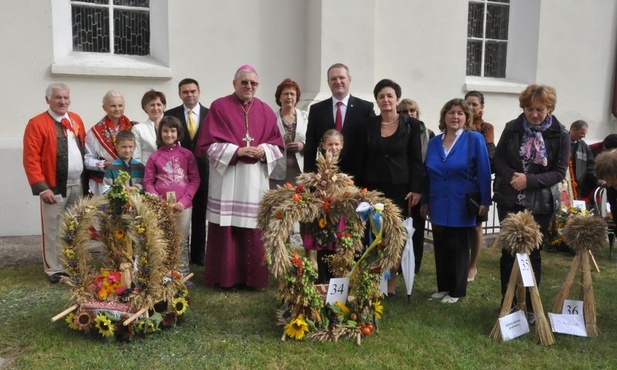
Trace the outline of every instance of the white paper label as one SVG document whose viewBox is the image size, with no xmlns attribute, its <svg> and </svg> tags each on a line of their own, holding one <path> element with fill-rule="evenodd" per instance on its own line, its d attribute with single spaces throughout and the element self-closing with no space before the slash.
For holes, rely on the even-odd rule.
<svg viewBox="0 0 617 370">
<path fill-rule="evenodd" d="M 520 271 L 524 287 L 530 287 L 534 286 L 533 274 L 533 270 L 530 263 L 529 256 L 525 253 L 517 253 L 517 257 Z"/>
<path fill-rule="evenodd" d="M 499 322 L 502 338 L 503 341 L 507 341 L 518 337 L 529 332 L 529 326 L 527 320 L 523 311 L 519 310 L 514 312 L 501 318 L 499 318 Z"/>
<path fill-rule="evenodd" d="M 349 286 L 349 278 L 345 277 L 346 278 L 334 278 L 330 279 L 329 283 L 329 287 L 326 299 L 326 304 L 333 304 L 337 302 L 337 301 L 345 304 L 347 301 Z"/>
<path fill-rule="evenodd" d="M 562 314 L 548 313 L 549 319 L 553 332 L 585 337 L 587 336 L 584 319 L 582 315 L 574 315 Z"/>
<path fill-rule="evenodd" d="M 578 315 L 583 316 L 583 301 L 577 300 L 573 300 L 565 299 L 564 302 L 562 309 L 562 314 L 567 315 Z"/>
</svg>

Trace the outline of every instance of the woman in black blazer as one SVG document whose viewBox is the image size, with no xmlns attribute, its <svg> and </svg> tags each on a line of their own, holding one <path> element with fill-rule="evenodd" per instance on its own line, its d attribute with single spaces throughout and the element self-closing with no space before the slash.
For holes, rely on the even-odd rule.
<svg viewBox="0 0 617 370">
<path fill-rule="evenodd" d="M 384 79 L 377 83 L 374 89 L 374 95 L 380 110 L 380 115 L 366 120 L 363 124 L 355 126 L 351 134 L 349 145 L 345 145 L 350 149 L 349 158 L 353 158 L 355 179 L 358 186 L 380 191 L 400 207 L 404 216 L 409 215 L 411 207 L 415 206 L 419 201 L 422 188 L 422 164 L 420 124 L 415 119 L 398 114 L 397 107 L 401 94 L 401 88 L 395 81 Z M 389 294 L 395 294 L 394 277 L 389 282 Z"/>
</svg>

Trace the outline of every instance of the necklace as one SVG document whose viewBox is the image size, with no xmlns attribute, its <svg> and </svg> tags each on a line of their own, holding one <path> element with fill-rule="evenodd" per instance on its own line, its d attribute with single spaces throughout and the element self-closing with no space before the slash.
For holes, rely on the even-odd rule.
<svg viewBox="0 0 617 370">
<path fill-rule="evenodd" d="M 249 130 L 249 126 L 248 115 L 254 101 L 252 99 L 250 103 L 249 103 L 247 108 L 245 108 L 245 106 L 242 102 L 238 101 L 239 104 L 244 114 L 245 118 L 245 122 L 246 134 L 244 138 L 242 140 L 246 142 L 246 147 L 249 147 L 251 142 L 255 140 L 250 136 Z"/>
<path fill-rule="evenodd" d="M 398 113 L 393 120 L 389 122 L 383 122 L 382 120 L 381 125 L 383 126 L 387 126 L 391 125 L 397 121 L 399 117 Z"/>
<path fill-rule="evenodd" d="M 294 111 L 287 114 L 284 114 L 282 110 L 281 111 L 281 117 L 283 122 L 285 126 L 289 127 L 293 125 L 296 121 L 296 114 L 294 109 Z M 285 117 L 289 117 L 293 119 L 290 120 Z"/>
</svg>

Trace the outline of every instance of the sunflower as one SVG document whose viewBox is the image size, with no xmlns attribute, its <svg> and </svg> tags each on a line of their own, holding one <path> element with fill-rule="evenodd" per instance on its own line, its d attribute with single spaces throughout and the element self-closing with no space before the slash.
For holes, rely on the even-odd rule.
<svg viewBox="0 0 617 370">
<path fill-rule="evenodd" d="M 139 320 L 141 321 L 137 322 L 137 325 L 136 325 L 138 333 L 145 333 L 144 330 L 145 325 L 146 321 L 147 320 Z"/>
<path fill-rule="evenodd" d="M 73 321 L 78 330 L 86 330 L 90 329 L 93 323 L 94 318 L 91 312 L 85 311 L 81 311 L 74 315 L 74 317 Z"/>
<path fill-rule="evenodd" d="M 374 314 L 376 319 L 380 319 L 382 314 L 383 314 L 384 307 L 383 306 L 379 300 L 377 300 L 373 302 L 373 308 Z"/>
<path fill-rule="evenodd" d="M 324 229 L 327 225 L 327 220 L 326 222 L 325 218 L 320 218 L 318 222 L 319 227 L 322 229 Z"/>
<path fill-rule="evenodd" d="M 189 293 L 188 289 L 185 287 L 183 288 L 179 290 L 178 290 L 177 294 L 181 297 L 187 297 Z"/>
<path fill-rule="evenodd" d="M 79 327 L 75 324 L 74 320 L 75 318 L 75 314 L 74 312 L 70 312 L 65 318 L 65 321 L 71 329 L 75 330 L 79 330 Z"/>
<path fill-rule="evenodd" d="M 95 326 L 103 337 L 110 337 L 114 335 L 115 327 L 115 326 L 109 318 L 104 314 L 98 314 L 95 319 Z"/>
<path fill-rule="evenodd" d="M 179 316 L 183 315 L 186 311 L 188 307 L 188 303 L 185 298 L 181 297 L 178 297 L 173 300 L 172 304 L 178 316 Z"/>
<path fill-rule="evenodd" d="M 144 333 L 153 333 L 157 330 L 155 323 L 149 320 L 148 321 L 144 320 L 142 320 L 138 323 L 137 327 L 139 332 Z"/>
<path fill-rule="evenodd" d="M 308 323 L 304 319 L 301 313 L 297 318 L 293 320 L 286 324 L 284 328 L 285 330 L 285 334 L 292 338 L 294 338 L 297 340 L 301 340 L 304 338 L 305 334 L 309 329 Z"/>
</svg>

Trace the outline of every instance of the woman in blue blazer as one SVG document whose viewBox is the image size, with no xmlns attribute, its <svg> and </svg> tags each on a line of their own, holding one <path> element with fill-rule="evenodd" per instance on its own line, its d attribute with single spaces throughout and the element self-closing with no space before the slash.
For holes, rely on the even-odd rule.
<svg viewBox="0 0 617 370">
<path fill-rule="evenodd" d="M 425 164 L 426 178 L 423 196 L 422 214 L 430 219 L 433 231 L 437 281 L 437 292 L 432 295 L 431 299 L 440 299 L 444 303 L 455 303 L 466 294 L 470 247 L 475 243 L 476 216 L 483 216 L 487 214 L 491 199 L 490 189 L 491 175 L 488 153 L 482 135 L 471 130 L 472 116 L 466 102 L 462 99 L 452 99 L 441 108 L 439 128 L 443 133 L 430 140 L 427 151 Z M 480 193 L 480 205 L 478 215 L 468 215 L 465 193 Z"/>
</svg>

